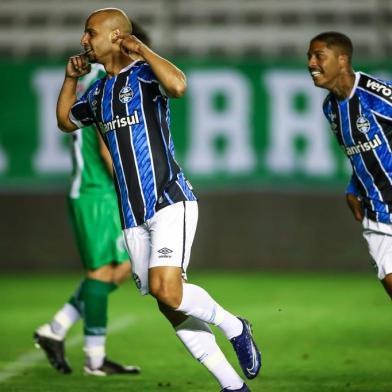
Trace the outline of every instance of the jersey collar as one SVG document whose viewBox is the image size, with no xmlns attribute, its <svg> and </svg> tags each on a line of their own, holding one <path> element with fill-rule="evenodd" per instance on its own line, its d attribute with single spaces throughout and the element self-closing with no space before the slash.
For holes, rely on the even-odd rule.
<svg viewBox="0 0 392 392">
<path fill-rule="evenodd" d="M 350 100 L 354 95 L 358 85 L 360 77 L 361 77 L 361 73 L 359 72 L 355 72 L 355 79 L 353 87 L 349 96 L 347 99 L 348 100 Z"/>
<path fill-rule="evenodd" d="M 360 72 L 355 72 L 355 78 L 353 86 L 349 96 L 346 98 L 342 100 L 340 100 L 335 96 L 334 96 L 336 101 L 340 104 L 343 104 L 349 101 L 354 95 L 358 85 L 361 74 Z"/>
<path fill-rule="evenodd" d="M 127 71 L 135 65 L 140 62 L 141 62 L 143 61 L 139 59 L 137 60 L 136 60 L 131 63 L 121 70 L 120 70 L 119 74 L 120 73 Z"/>
</svg>

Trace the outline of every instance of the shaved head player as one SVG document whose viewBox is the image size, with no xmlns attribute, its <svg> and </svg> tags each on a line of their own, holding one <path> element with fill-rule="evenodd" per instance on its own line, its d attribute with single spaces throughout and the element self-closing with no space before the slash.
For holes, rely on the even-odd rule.
<svg viewBox="0 0 392 392">
<path fill-rule="evenodd" d="M 253 339 L 249 323 L 244 319 L 236 317 L 223 308 L 202 288 L 186 282 L 186 273 L 190 257 L 190 252 L 197 225 L 198 209 L 196 196 L 174 156 L 174 146 L 170 131 L 169 97 L 180 98 L 186 90 L 186 76 L 173 64 L 153 51 L 132 35 L 132 24 L 124 13 L 117 9 L 103 9 L 94 12 L 87 19 L 84 33 L 81 40 L 87 55 L 72 56 L 67 64 L 65 79 L 58 99 L 57 116 L 59 127 L 66 132 L 72 132 L 79 127 L 95 123 L 100 130 L 113 160 L 114 178 L 120 209 L 120 214 L 125 240 L 131 258 L 134 279 L 142 294 L 150 294 L 155 297 L 161 311 L 173 326 L 178 336 L 193 356 L 198 360 L 215 376 L 223 391 L 249 391 L 248 387 L 229 363 L 219 348 L 208 324 L 216 325 L 232 343 L 245 376 L 250 379 L 258 375 L 261 364 L 260 353 Z M 75 93 L 78 78 L 89 72 L 89 62 L 98 62 L 104 66 L 107 76 L 91 86 L 84 96 L 77 100 Z"/>
</svg>

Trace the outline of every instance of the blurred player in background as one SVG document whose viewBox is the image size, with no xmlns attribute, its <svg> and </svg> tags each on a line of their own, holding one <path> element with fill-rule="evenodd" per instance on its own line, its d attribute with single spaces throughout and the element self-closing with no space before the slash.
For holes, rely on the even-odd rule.
<svg viewBox="0 0 392 392">
<path fill-rule="evenodd" d="M 72 156 L 73 168 L 71 186 L 68 199 L 71 220 L 82 262 L 86 271 L 86 277 L 67 303 L 56 313 L 52 321 L 37 329 L 34 336 L 36 342 L 45 352 L 50 363 L 61 373 L 70 373 L 71 369 L 65 357 L 64 340 L 69 328 L 83 317 L 84 323 L 86 365 L 84 369 L 85 373 L 93 375 L 130 374 L 139 373 L 139 368 L 132 366 L 124 366 L 107 359 L 105 353 L 105 345 L 107 325 L 108 296 L 124 281 L 130 278 L 131 266 L 124 244 L 115 190 L 112 177 L 113 168 L 110 154 L 94 126 L 87 126 L 76 131 L 72 136 Z M 78 81 L 79 97 L 97 80 L 105 76 L 104 68 L 98 64 L 94 64 L 90 73 Z M 151 42 L 145 31 L 135 23 L 132 33 L 149 46 Z"/>
<path fill-rule="evenodd" d="M 97 124 L 109 148 L 113 162 L 115 183 L 121 211 L 120 215 L 128 250 L 131 257 L 134 279 L 142 294 L 150 293 L 157 299 L 160 310 L 173 325 L 177 335 L 194 357 L 210 370 L 220 384 L 223 391 L 250 391 L 222 353 L 208 324 L 216 325 L 232 343 L 245 376 L 252 379 L 258 374 L 261 364 L 260 354 L 253 340 L 249 323 L 245 320 L 232 315 L 215 302 L 204 289 L 185 281 L 192 243 L 196 229 L 198 214 L 197 200 L 174 157 L 174 147 L 169 128 L 171 122 L 167 98 L 183 96 L 186 88 L 185 75 L 171 63 L 158 55 L 132 35 L 132 24 L 122 10 L 115 9 L 104 9 L 93 12 L 87 19 L 82 40 L 89 61 L 103 64 L 108 76 L 97 82 L 78 101 L 75 93 L 78 78 L 89 72 L 89 66 L 85 56 L 78 55 L 70 58 L 66 68 L 66 76 L 58 99 L 57 116 L 59 128 L 69 133 L 84 125 Z"/>
<path fill-rule="evenodd" d="M 370 254 L 378 271 L 378 277 L 392 299 L 392 149 L 392 84 L 361 72 L 354 72 L 351 64 L 353 49 L 352 41 L 343 34 L 336 32 L 324 32 L 311 39 L 308 54 L 308 68 L 316 86 L 326 89 L 330 92 L 324 101 L 323 110 L 340 145 L 350 160 L 353 171 L 346 193 L 346 200 L 356 220 L 362 223 L 364 237 L 368 244 Z"/>
</svg>

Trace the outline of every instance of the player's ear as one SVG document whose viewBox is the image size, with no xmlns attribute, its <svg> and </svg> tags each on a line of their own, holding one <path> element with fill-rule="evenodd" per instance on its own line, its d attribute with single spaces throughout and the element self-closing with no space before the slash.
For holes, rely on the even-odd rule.
<svg viewBox="0 0 392 392">
<path fill-rule="evenodd" d="M 349 64 L 349 58 L 347 54 L 342 54 L 344 53 L 340 54 L 338 60 L 339 58 L 339 61 L 340 65 L 344 66 L 348 66 Z"/>
<path fill-rule="evenodd" d="M 118 38 L 120 35 L 121 34 L 119 29 L 116 29 L 111 32 L 111 39 L 112 43 L 115 43 L 118 39 Z"/>
</svg>

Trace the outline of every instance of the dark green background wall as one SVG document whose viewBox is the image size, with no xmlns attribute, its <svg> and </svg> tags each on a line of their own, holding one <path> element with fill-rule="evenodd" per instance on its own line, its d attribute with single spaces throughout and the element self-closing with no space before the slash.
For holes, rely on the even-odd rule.
<svg viewBox="0 0 392 392">
<path fill-rule="evenodd" d="M 256 192 L 245 193 L 201 193 L 200 198 L 200 212 L 198 229 L 192 253 L 191 268 L 228 268 L 232 269 L 251 268 L 292 270 L 296 269 L 317 270 L 370 270 L 365 243 L 361 236 L 360 225 L 353 220 L 342 195 L 332 195 L 292 193 Z M 64 270 L 81 268 L 66 214 L 66 196 L 56 194 L 38 195 L 9 195 L 0 195 L 0 266 L 1 270 L 36 269 Z"/>
</svg>

